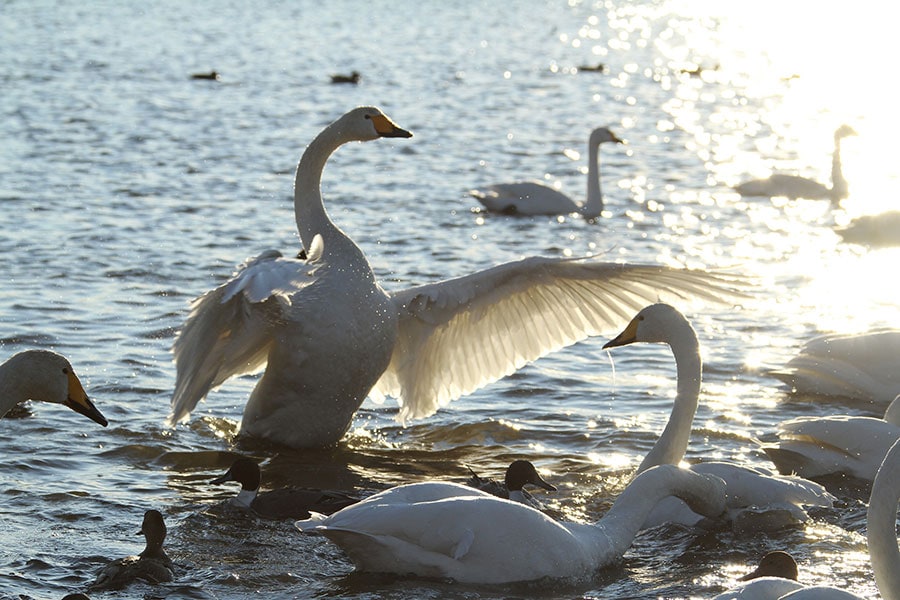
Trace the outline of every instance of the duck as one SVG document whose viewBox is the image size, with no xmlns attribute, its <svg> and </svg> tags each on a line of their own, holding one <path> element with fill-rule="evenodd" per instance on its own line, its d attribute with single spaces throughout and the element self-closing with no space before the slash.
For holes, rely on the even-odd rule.
<svg viewBox="0 0 900 600">
<path fill-rule="evenodd" d="M 358 71 L 354 70 L 349 75 L 341 74 L 337 74 L 331 75 L 331 83 L 336 84 L 357 84 L 361 79 L 361 75 Z"/>
<path fill-rule="evenodd" d="M 788 552 L 777 550 L 768 552 L 760 561 L 756 568 L 739 579 L 742 583 L 714 597 L 713 600 L 775 600 L 789 593 L 804 588 L 802 584 L 798 582 L 799 570 L 795 559 Z"/>
<path fill-rule="evenodd" d="M 213 71 L 201 73 L 195 73 L 191 75 L 191 78 L 195 80 L 205 80 L 220 81 L 220 76 L 218 72 L 214 70 Z"/>
<path fill-rule="evenodd" d="M 900 437 L 900 395 L 898 395 L 886 410 L 883 418 L 849 415 L 831 415 L 819 417 L 800 417 L 780 423 L 776 433 L 777 441 L 761 445 L 780 473 L 795 474 L 808 479 L 837 475 L 845 475 L 871 483 L 874 479 L 889 449 Z"/>
<path fill-rule="evenodd" d="M 229 505 L 252 512 L 262 517 L 272 519 L 305 519 L 310 517 L 310 511 L 328 515 L 360 500 L 342 492 L 300 488 L 282 488 L 259 493 L 261 477 L 260 467 L 257 462 L 249 458 L 243 457 L 236 459 L 225 473 L 209 483 L 216 484 L 235 481 L 241 484 L 241 491 L 229 501 Z"/>
<path fill-rule="evenodd" d="M 586 219 L 597 219 L 605 209 L 601 189 L 598 157 L 600 145 L 606 142 L 625 143 L 607 127 L 600 127 L 593 130 L 589 136 L 588 148 L 587 198 L 584 203 L 578 202 L 555 189 L 537 181 L 493 184 L 481 189 L 470 190 L 469 194 L 478 200 L 488 212 L 510 215 L 528 216 L 580 214 Z"/>
<path fill-rule="evenodd" d="M 616 316 L 661 295 L 730 302 L 744 285 L 738 277 L 723 271 L 602 262 L 592 258 L 529 257 L 439 282 L 388 292 L 380 286 L 363 251 L 329 219 L 319 184 L 325 164 L 332 153 L 348 142 L 412 136 L 375 107 L 358 107 L 339 118 L 318 134 L 300 158 L 295 180 L 294 205 L 299 237 L 307 251 L 306 259 L 286 257 L 274 249 L 244 263 L 232 278 L 194 301 L 172 347 L 177 372 L 168 425 L 186 421 L 197 402 L 232 377 L 265 369 L 245 405 L 238 434 L 293 448 L 335 446 L 348 429 L 356 411 L 367 397 L 378 403 L 391 396 L 399 402 L 398 422 L 425 418 L 453 400 L 517 370 L 530 361 L 613 326 Z"/>
<path fill-rule="evenodd" d="M 863 215 L 855 218 L 846 225 L 835 229 L 836 233 L 841 237 L 843 242 L 870 247 L 879 247 L 900 246 L 900 211 L 887 211 L 879 214 Z"/>
<path fill-rule="evenodd" d="M 594 524 L 557 521 L 526 505 L 497 497 L 469 486 L 448 482 L 427 482 L 408 484 L 388 489 L 331 515 L 294 523 L 301 532 L 322 534 L 345 552 L 359 571 L 451 579 L 457 582 L 473 584 L 497 584 L 529 581 L 546 578 L 561 579 L 583 578 L 619 561 L 630 546 L 647 514 L 661 498 L 674 494 L 686 500 L 698 511 L 713 517 L 724 510 L 724 485 L 717 478 L 701 475 L 670 465 L 661 465 L 638 476 L 623 490 L 607 513 Z"/>
<path fill-rule="evenodd" d="M 49 350 L 31 349 L 17 353 L 0 365 L 0 419 L 17 404 L 30 400 L 64 405 L 104 427 L 108 425 L 107 420 L 89 398 L 68 359 L 62 355 Z"/>
<path fill-rule="evenodd" d="M 655 303 L 639 311 L 620 334 L 602 346 L 606 349 L 637 343 L 661 343 L 670 346 L 677 366 L 677 391 L 670 417 L 660 437 L 639 465 L 637 474 L 659 464 L 678 464 L 683 460 L 689 441 L 693 419 L 698 406 L 702 375 L 702 365 L 699 340 L 688 319 L 671 304 Z M 778 516 L 783 516 L 786 523 L 805 522 L 808 518 L 804 506 L 831 507 L 835 499 L 823 486 L 799 477 L 780 476 L 765 469 L 740 465 L 728 462 L 710 461 L 689 466 L 695 472 L 715 475 L 726 482 L 729 511 L 722 520 L 745 527 L 755 519 L 760 522 Z M 688 526 L 707 525 L 704 519 L 688 510 L 685 504 L 667 499 L 649 515 L 644 527 L 648 528 L 667 523 L 677 523 Z"/>
<path fill-rule="evenodd" d="M 556 491 L 557 488 L 543 479 L 532 462 L 522 459 L 511 461 L 505 472 L 504 481 L 500 483 L 490 478 L 482 478 L 470 468 L 471 477 L 466 484 L 470 486 L 481 490 L 498 497 L 516 501 L 540 510 L 544 508 L 540 502 L 525 490 L 524 486 L 529 484 L 537 486 L 549 491 Z"/>
<path fill-rule="evenodd" d="M 758 197 L 777 197 L 782 196 L 791 199 L 826 199 L 836 203 L 848 197 L 849 193 L 849 186 L 843 175 L 841 157 L 841 141 L 846 137 L 859 135 L 850 125 L 843 124 L 834 131 L 834 149 L 832 157 L 831 188 L 812 179 L 796 175 L 776 173 L 764 179 L 757 179 L 738 184 L 734 188 L 741 196 Z"/>
<path fill-rule="evenodd" d="M 141 528 L 136 534 L 145 536 L 146 542 L 145 549 L 138 555 L 130 556 L 112 561 L 100 571 L 90 589 L 95 590 L 107 590 L 120 589 L 138 580 L 154 584 L 172 581 L 174 577 L 174 565 L 163 549 L 163 544 L 167 531 L 163 516 L 158 510 L 150 509 L 145 512 Z"/>
<path fill-rule="evenodd" d="M 849 334 L 837 333 L 826 333 L 810 339 L 783 367 L 769 370 L 768 374 L 780 380 L 791 388 L 793 394 L 817 397 L 833 397 L 873 404 L 885 408 L 893 401 L 900 388 L 900 329 L 878 328 L 865 332 Z"/>
</svg>

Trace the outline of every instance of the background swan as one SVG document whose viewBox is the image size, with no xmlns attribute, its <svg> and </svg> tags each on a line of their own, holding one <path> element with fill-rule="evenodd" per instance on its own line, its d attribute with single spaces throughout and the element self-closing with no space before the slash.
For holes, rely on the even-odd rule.
<svg viewBox="0 0 900 600">
<path fill-rule="evenodd" d="M 524 581 L 546 578 L 581 578 L 618 561 L 631 544 L 647 514 L 661 498 L 674 493 L 689 502 L 699 512 L 714 517 L 724 509 L 724 491 L 721 481 L 667 465 L 647 471 L 637 478 L 622 492 L 605 516 L 595 524 L 559 522 L 534 509 L 519 503 L 501 499 L 467 486 L 447 483 L 437 484 L 438 493 L 430 494 L 430 484 L 412 484 L 385 491 L 323 519 L 297 522 L 300 530 L 321 532 L 345 551 L 359 570 L 452 579 L 460 582 L 485 584 Z"/>
<path fill-rule="evenodd" d="M 882 329 L 859 334 L 826 334 L 809 340 L 796 356 L 789 360 L 783 368 L 770 371 L 772 375 L 789 385 L 796 394 L 818 396 L 832 396 L 871 402 L 884 407 L 888 406 L 900 391 L 900 330 Z"/>
<path fill-rule="evenodd" d="M 587 200 L 583 203 L 577 202 L 566 195 L 542 183 L 534 181 L 490 185 L 482 189 L 471 190 L 470 194 L 481 202 L 488 211 L 506 214 L 523 215 L 562 215 L 578 213 L 588 219 L 592 219 L 601 215 L 604 206 L 601 192 L 599 162 L 599 148 L 602 143 L 608 142 L 623 143 L 612 131 L 605 127 L 601 127 L 592 131 L 589 137 L 588 148 Z"/>
<path fill-rule="evenodd" d="M 320 179 L 327 158 L 346 142 L 411 136 L 372 106 L 352 110 L 324 129 L 306 149 L 297 168 L 294 199 L 295 215 L 301 241 L 309 251 L 307 260 L 289 259 L 272 250 L 247 263 L 229 282 L 197 299 L 173 346 L 177 374 L 170 423 L 181 422 L 208 392 L 234 376 L 266 368 L 245 406 L 240 432 L 298 448 L 335 444 L 348 429 L 354 413 L 369 393 L 376 401 L 392 395 L 401 403 L 399 420 L 426 417 L 452 400 L 511 373 L 532 360 L 613 326 L 614 321 L 659 296 L 721 298 L 733 292 L 733 277 L 664 267 L 604 263 L 589 259 L 527 258 L 442 282 L 387 293 L 380 287 L 362 250 L 329 219 L 322 202 Z"/>
<path fill-rule="evenodd" d="M 762 447 L 781 473 L 793 473 L 806 478 L 812 478 L 835 474 L 844 474 L 872 482 L 888 451 L 900 437 L 900 396 L 897 396 L 888 408 L 883 419 L 870 417 L 841 415 L 820 417 L 805 417 L 789 420 L 780 424 L 777 431 L 778 441 Z"/>
<path fill-rule="evenodd" d="M 0 419 L 18 403 L 28 400 L 62 404 L 106 427 L 108 422 L 90 400 L 68 360 L 60 354 L 46 350 L 26 350 L 11 357 L 0 366 Z"/>
<path fill-rule="evenodd" d="M 828 199 L 835 202 L 845 199 L 849 195 L 848 185 L 843 175 L 840 152 L 842 138 L 857 135 L 856 131 L 848 125 L 842 125 L 834 131 L 834 147 L 831 172 L 832 186 L 830 187 L 809 178 L 793 175 L 776 173 L 767 178 L 748 181 L 735 186 L 735 190 L 743 196 L 773 197 L 782 196 L 792 199 L 802 198 L 809 199 Z"/>
<path fill-rule="evenodd" d="M 662 434 L 639 466 L 637 473 L 660 464 L 678 464 L 684 459 L 691 432 L 691 426 L 699 401 L 702 372 L 699 341 L 689 321 L 675 308 L 667 304 L 659 303 L 643 308 L 616 338 L 605 344 L 604 349 L 635 343 L 663 343 L 669 345 L 675 358 L 677 367 L 677 391 L 671 415 Z M 707 462 L 690 466 L 692 471 L 714 475 L 724 480 L 727 487 L 728 519 L 751 518 L 756 511 L 764 512 L 772 510 L 785 511 L 787 517 L 802 521 L 808 517 L 802 507 L 811 505 L 831 507 L 834 499 L 821 485 L 798 478 L 778 476 L 765 471 L 725 462 Z M 675 522 L 687 525 L 696 525 L 702 520 L 701 516 L 692 513 L 684 504 L 670 499 L 663 502 L 648 517 L 644 527 L 651 527 L 666 522 Z"/>
<path fill-rule="evenodd" d="M 859 216 L 843 227 L 834 230 L 841 236 L 844 242 L 874 247 L 895 246 L 900 245 L 900 211 L 888 211 L 883 213 Z"/>
</svg>

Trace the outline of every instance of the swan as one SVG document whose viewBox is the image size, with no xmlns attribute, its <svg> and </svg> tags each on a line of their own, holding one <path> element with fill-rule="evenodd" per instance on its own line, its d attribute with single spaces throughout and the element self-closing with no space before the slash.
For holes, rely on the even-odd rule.
<svg viewBox="0 0 900 600">
<path fill-rule="evenodd" d="M 0 365 L 0 419 L 16 405 L 27 400 L 40 401 L 64 405 L 105 427 L 109 423 L 90 400 L 69 361 L 63 355 L 47 350 L 27 350 L 16 354 Z"/>
<path fill-rule="evenodd" d="M 814 478 L 837 474 L 845 474 L 855 478 L 872 482 L 887 452 L 900 437 L 900 394 L 887 408 L 883 419 L 861 416 L 835 415 L 820 417 L 802 417 L 782 422 L 777 429 L 777 442 L 762 445 L 763 449 L 781 473 L 792 473 L 805 478 Z"/>
<path fill-rule="evenodd" d="M 226 472 L 209 483 L 217 484 L 233 481 L 241 483 L 241 491 L 229 501 L 229 505 L 252 512 L 262 517 L 272 519 L 304 519 L 310 517 L 310 510 L 322 514 L 331 514 L 360 500 L 342 492 L 302 488 L 280 488 L 259 493 L 261 478 L 260 466 L 252 459 L 242 457 L 235 460 Z"/>
<path fill-rule="evenodd" d="M 540 502 L 525 490 L 524 486 L 529 484 L 537 486 L 549 491 L 557 491 L 556 487 L 544 480 L 530 461 L 519 459 L 510 463 L 505 472 L 504 481 L 501 483 L 489 478 L 482 478 L 470 468 L 471 478 L 467 481 L 467 485 L 489 493 L 500 498 L 504 498 L 525 504 L 539 510 L 544 508 Z"/>
<path fill-rule="evenodd" d="M 490 185 L 483 189 L 470 190 L 470 194 L 481 202 L 488 211 L 506 214 L 527 216 L 540 215 L 565 215 L 575 213 L 581 214 L 585 219 L 593 219 L 600 216 L 604 208 L 601 190 L 598 158 L 600 145 L 606 142 L 625 143 L 606 127 L 602 127 L 592 130 L 588 143 L 587 201 L 583 204 L 575 201 L 553 188 L 536 181 L 531 181 Z"/>
<path fill-rule="evenodd" d="M 859 216 L 843 227 L 835 230 L 845 242 L 857 244 L 865 246 L 876 247 L 896 246 L 900 245 L 900 211 L 888 211 L 883 213 Z"/>
<path fill-rule="evenodd" d="M 177 371 L 169 424 L 186 420 L 198 401 L 229 378 L 265 368 L 244 409 L 240 433 L 293 447 L 316 447 L 338 443 L 351 424 L 354 413 L 369 394 L 377 402 L 390 395 L 400 401 L 399 421 L 426 417 L 454 399 L 509 374 L 530 361 L 613 326 L 614 320 L 661 294 L 714 300 L 734 297 L 740 280 L 728 274 L 653 266 L 606 263 L 587 258 L 526 258 L 449 280 L 391 292 L 381 289 L 362 250 L 327 217 L 319 182 L 328 157 L 345 142 L 411 136 L 374 107 L 358 107 L 325 128 L 304 151 L 296 172 L 294 209 L 301 242 L 308 251 L 306 259 L 284 257 L 271 250 L 245 263 L 233 278 L 193 302 L 190 314 L 172 346 Z"/>
<path fill-rule="evenodd" d="M 670 418 L 662 434 L 638 467 L 638 474 L 651 467 L 662 464 L 678 464 L 684 459 L 691 432 L 691 425 L 698 405 L 702 371 L 699 342 L 696 333 L 687 318 L 671 305 L 658 303 L 643 308 L 618 336 L 604 345 L 606 349 L 638 342 L 668 344 L 671 349 L 677 365 L 677 392 Z M 804 521 L 808 518 L 802 506 L 831 506 L 834 499 L 821 485 L 800 478 L 774 475 L 763 469 L 746 467 L 726 462 L 708 462 L 693 465 L 689 468 L 695 472 L 715 475 L 725 481 L 727 487 L 728 519 L 752 519 L 755 514 L 776 511 L 796 521 Z M 702 518 L 688 510 L 682 503 L 667 499 L 648 518 L 645 527 L 652 527 L 667 522 L 675 522 L 691 526 L 701 524 Z"/>
<path fill-rule="evenodd" d="M 740 578 L 741 584 L 714 597 L 713 600 L 775 600 L 789 593 L 805 587 L 797 581 L 799 573 L 796 561 L 789 553 L 782 551 L 773 551 L 767 553 L 761 560 L 756 569 Z"/>
<path fill-rule="evenodd" d="M 769 371 L 771 375 L 789 385 L 794 393 L 802 395 L 838 397 L 874 403 L 886 407 L 895 397 L 900 389 L 900 329 L 877 329 L 868 332 L 856 334 L 825 334 L 809 340 L 798 353 L 782 368 Z"/>
<path fill-rule="evenodd" d="M 103 568 L 90 588 L 92 590 L 101 590 L 120 589 L 135 581 L 140 580 L 154 584 L 172 581 L 174 576 L 174 565 L 162 547 L 167 532 L 164 520 L 160 512 L 156 510 L 147 510 L 145 514 L 138 534 L 144 534 L 146 541 L 145 549 L 139 554 L 115 560 Z"/>
<path fill-rule="evenodd" d="M 846 137 L 858 135 L 856 131 L 848 125 L 842 125 L 834 131 L 834 149 L 832 159 L 832 170 L 831 174 L 832 184 L 830 188 L 814 180 L 796 175 L 782 174 L 777 173 L 771 175 L 767 178 L 748 181 L 737 185 L 733 188 L 743 196 L 773 197 L 782 196 L 792 199 L 802 198 L 807 199 L 828 199 L 833 202 L 837 202 L 848 197 L 849 193 L 848 185 L 843 175 L 840 155 L 841 145 L 841 140 Z"/>
<path fill-rule="evenodd" d="M 462 583 L 485 584 L 509 583 L 547 578 L 561 579 L 582 578 L 618 561 L 630 546 L 647 514 L 660 499 L 673 493 L 689 502 L 699 512 L 715 517 L 725 508 L 722 481 L 664 464 L 648 471 L 629 483 L 603 518 L 593 524 L 559 522 L 528 506 L 500 498 L 461 484 L 428 482 L 391 488 L 327 517 L 296 522 L 301 531 L 321 533 L 344 550 L 360 571 L 381 572 L 428 577 L 449 578 Z"/>
</svg>

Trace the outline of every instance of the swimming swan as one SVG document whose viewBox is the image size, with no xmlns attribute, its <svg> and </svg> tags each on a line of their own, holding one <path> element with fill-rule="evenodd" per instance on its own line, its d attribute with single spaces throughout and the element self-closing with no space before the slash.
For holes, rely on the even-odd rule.
<svg viewBox="0 0 900 600">
<path fill-rule="evenodd" d="M 834 230 L 847 243 L 852 243 L 870 247 L 900 246 L 900 211 L 895 210 L 877 214 L 863 215 L 854 219 L 845 226 Z"/>
<path fill-rule="evenodd" d="M 659 464 L 678 464 L 683 460 L 689 441 L 693 419 L 698 405 L 702 372 L 699 341 L 689 321 L 675 308 L 667 304 L 657 303 L 642 309 L 618 336 L 602 347 L 609 348 L 640 342 L 649 343 L 663 343 L 670 346 L 677 365 L 677 392 L 669 421 L 656 443 L 640 464 L 637 473 Z M 798 477 L 777 476 L 760 469 L 747 467 L 725 462 L 706 462 L 690 466 L 694 472 L 712 474 L 724 480 L 727 487 L 728 519 L 751 518 L 754 513 L 772 510 L 787 511 L 795 520 L 805 521 L 807 516 L 802 506 L 809 505 L 831 507 L 834 499 L 822 486 Z M 666 522 L 676 522 L 691 526 L 701 523 L 702 517 L 692 513 L 681 503 L 666 499 L 648 519 L 644 527 L 651 527 Z"/>
<path fill-rule="evenodd" d="M 840 152 L 841 148 L 841 140 L 846 137 L 857 135 L 856 131 L 848 125 L 842 125 L 834 131 L 834 148 L 832 160 L 832 187 L 828 187 L 814 180 L 796 175 L 782 174 L 776 173 L 765 179 L 753 180 L 739 184 L 734 189 L 743 196 L 773 197 L 782 196 L 792 199 L 802 198 L 807 199 L 828 199 L 835 203 L 848 197 L 849 191 L 847 182 L 843 177 Z"/>
<path fill-rule="evenodd" d="M 344 550 L 360 571 L 381 572 L 452 579 L 464 583 L 493 584 L 549 578 L 583 578 L 618 561 L 630 546 L 647 514 L 659 500 L 671 494 L 677 494 L 704 515 L 715 516 L 725 508 L 722 481 L 668 465 L 646 471 L 626 487 L 603 518 L 593 524 L 559 522 L 523 504 L 501 499 L 467 486 L 450 483 L 420 483 L 389 489 L 325 518 L 296 522 L 301 531 L 320 532 Z"/>
<path fill-rule="evenodd" d="M 360 248 L 329 219 L 321 199 L 320 180 L 327 158 L 346 142 L 410 136 L 376 108 L 364 107 L 352 110 L 324 129 L 307 148 L 297 167 L 294 199 L 295 215 L 301 241 L 308 252 L 307 260 L 286 258 L 271 250 L 245 264 L 231 280 L 197 299 L 173 346 L 177 374 L 169 423 L 185 420 L 198 401 L 231 377 L 266 368 L 245 406 L 240 432 L 298 448 L 336 444 L 351 425 L 353 415 L 369 393 L 378 402 L 388 395 L 399 399 L 399 420 L 427 417 L 452 400 L 511 373 L 532 360 L 613 326 L 615 320 L 662 294 L 718 300 L 734 291 L 735 278 L 711 273 L 654 266 L 603 263 L 592 259 L 525 258 L 451 280 L 385 293 Z"/>
<path fill-rule="evenodd" d="M 536 181 L 489 185 L 482 190 L 471 190 L 469 193 L 483 204 L 488 211 L 506 214 L 523 215 L 563 215 L 578 213 L 587 219 L 593 219 L 601 215 L 604 207 L 602 198 L 598 157 L 600 144 L 607 142 L 624 143 L 611 131 L 604 126 L 591 131 L 588 144 L 587 200 L 584 204 L 575 201 L 553 188 Z"/>
<path fill-rule="evenodd" d="M 813 478 L 836 474 L 844 474 L 872 482 L 887 452 L 900 437 L 900 396 L 897 396 L 888 408 L 883 419 L 861 416 L 836 415 L 820 417 L 802 417 L 782 422 L 777 429 L 777 442 L 763 445 L 763 449 L 781 473 L 791 473 L 807 478 Z"/>
<path fill-rule="evenodd" d="M 62 404 L 105 427 L 109 423 L 90 400 L 68 360 L 60 354 L 46 350 L 26 350 L 11 357 L 0 366 L 0 419 L 15 405 L 28 400 Z"/>
<path fill-rule="evenodd" d="M 880 329 L 860 334 L 827 334 L 815 337 L 807 342 L 795 357 L 791 358 L 782 369 L 771 370 L 770 374 L 789 385 L 794 393 L 802 395 L 839 397 L 870 402 L 886 407 L 900 391 L 900 330 L 890 329 Z"/>
</svg>

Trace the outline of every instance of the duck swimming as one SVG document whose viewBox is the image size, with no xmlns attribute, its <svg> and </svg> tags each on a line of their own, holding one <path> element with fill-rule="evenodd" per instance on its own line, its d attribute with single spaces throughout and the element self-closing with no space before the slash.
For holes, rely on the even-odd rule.
<svg viewBox="0 0 900 600">
<path fill-rule="evenodd" d="M 62 404 L 105 427 L 109 422 L 97 409 L 87 395 L 68 359 L 57 353 L 47 350 L 26 350 L 11 357 L 0 366 L 0 419 L 14 406 L 28 400 Z"/>
<path fill-rule="evenodd" d="M 699 339 L 687 318 L 671 305 L 659 303 L 643 308 L 618 336 L 602 347 L 609 348 L 636 343 L 661 343 L 669 345 L 675 358 L 677 370 L 677 391 L 669 420 L 656 443 L 640 464 L 637 473 L 659 464 L 680 464 L 687 450 L 693 420 L 699 401 L 702 372 Z M 818 506 L 831 507 L 835 499 L 821 485 L 800 478 L 774 475 L 762 469 L 747 467 L 727 462 L 712 461 L 691 465 L 690 470 L 719 477 L 726 482 L 728 509 L 727 520 L 753 519 L 756 514 L 777 511 L 789 520 L 802 522 L 808 518 L 803 506 Z M 704 520 L 675 499 L 666 499 L 648 517 L 645 528 L 668 522 L 675 522 L 691 526 L 701 524 Z"/>
<path fill-rule="evenodd" d="M 769 599 L 776 600 L 789 593 L 805 587 L 797 581 L 799 573 L 796 561 L 789 553 L 782 551 L 773 551 L 768 553 L 761 559 L 757 568 L 740 578 L 741 584 L 725 592 L 714 597 L 713 600 L 760 600 Z"/>
<path fill-rule="evenodd" d="M 147 510 L 144 516 L 141 529 L 136 533 L 145 535 L 146 543 L 145 549 L 138 555 L 114 560 L 101 570 L 90 589 L 97 590 L 119 589 L 139 580 L 154 584 L 172 581 L 174 577 L 173 564 L 162 547 L 167 532 L 164 520 L 160 512 L 156 510 Z"/>
<path fill-rule="evenodd" d="M 559 579 L 582 578 L 619 561 L 630 546 L 650 510 L 664 497 L 674 494 L 688 502 L 700 513 L 715 517 L 724 510 L 724 485 L 717 478 L 701 475 L 669 465 L 662 465 L 641 474 L 624 489 L 604 517 L 594 524 L 556 521 L 531 507 L 497 497 L 465 485 L 436 482 L 399 486 L 374 495 L 328 517 L 319 517 L 295 523 L 301 531 L 321 533 L 344 550 L 358 570 L 451 579 L 462 583 L 485 584 L 507 583 L 548 578 Z"/>
<path fill-rule="evenodd" d="M 199 401 L 230 378 L 265 368 L 244 409 L 240 433 L 293 447 L 318 447 L 336 444 L 348 429 L 354 414 L 368 395 L 378 402 L 391 395 L 400 403 L 399 421 L 427 417 L 452 401 L 506 375 L 541 356 L 614 326 L 616 319 L 662 295 L 720 300 L 733 294 L 736 278 L 722 274 L 657 266 L 605 263 L 587 258 L 526 258 L 449 280 L 391 292 L 382 289 L 361 249 L 330 220 L 323 203 L 320 182 L 325 163 L 335 150 L 348 142 L 411 137 L 374 106 L 350 110 L 322 131 L 302 154 L 295 177 L 294 208 L 300 239 L 308 253 L 306 260 L 282 257 L 278 251 L 269 251 L 246 263 L 232 279 L 193 302 L 190 313 L 173 346 L 177 374 L 169 424 L 185 420 Z"/>
<path fill-rule="evenodd" d="M 501 498 L 512 500 L 540 510 L 544 509 L 542 504 L 524 489 L 524 486 L 529 484 L 537 486 L 549 491 L 557 491 L 556 487 L 544 480 L 530 461 L 520 459 L 512 462 L 506 469 L 504 481 L 501 483 L 489 478 L 482 478 L 470 469 L 472 477 L 468 480 L 467 485 Z"/>
<path fill-rule="evenodd" d="M 273 519 L 306 519 L 310 517 L 310 511 L 329 515 L 360 500 L 341 492 L 295 488 L 283 488 L 259 493 L 261 477 L 259 465 L 254 460 L 247 458 L 237 458 L 225 474 L 211 481 L 214 485 L 234 480 L 241 484 L 241 489 L 237 496 L 230 500 L 230 505 L 249 510 L 262 517 Z"/>
</svg>

